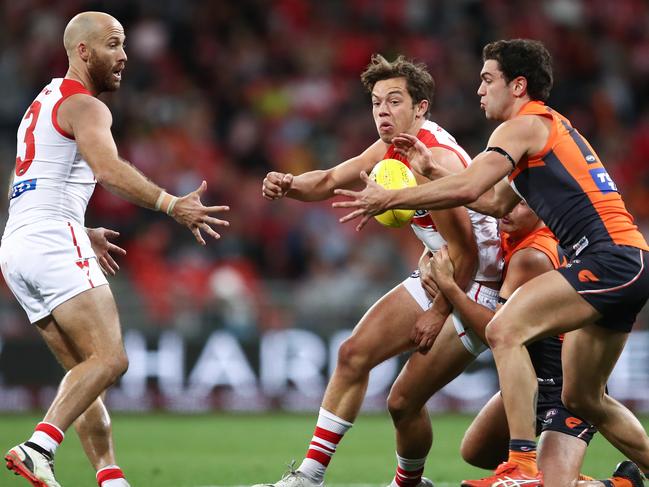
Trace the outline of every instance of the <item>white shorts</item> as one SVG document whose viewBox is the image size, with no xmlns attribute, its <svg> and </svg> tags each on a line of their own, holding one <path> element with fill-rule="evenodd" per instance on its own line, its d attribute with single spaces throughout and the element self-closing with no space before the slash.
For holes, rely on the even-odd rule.
<svg viewBox="0 0 649 487">
<path fill-rule="evenodd" d="M 458 314 L 454 311 L 452 314 L 452 320 L 459 338 L 467 350 L 476 357 L 486 349 L 488 348 L 476 334 L 471 329 L 464 326 Z M 493 311 L 496 309 L 499 292 L 473 281 L 471 288 L 465 294 L 475 302 L 484 306 Z M 433 305 L 421 284 L 418 271 L 416 271 L 401 283 L 425 312 Z"/>
<path fill-rule="evenodd" d="M 100 268 L 84 228 L 80 224 L 61 221 L 52 221 L 26 226 L 15 231 L 8 237 L 3 239 L 0 248 L 0 265 L 5 281 L 27 314 L 31 324 L 51 314 L 58 305 L 85 291 L 108 283 Z"/>
</svg>

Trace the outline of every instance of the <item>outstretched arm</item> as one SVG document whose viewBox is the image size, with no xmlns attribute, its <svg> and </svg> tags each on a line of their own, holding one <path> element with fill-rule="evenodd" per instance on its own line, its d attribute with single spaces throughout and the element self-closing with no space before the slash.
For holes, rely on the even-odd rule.
<svg viewBox="0 0 649 487">
<path fill-rule="evenodd" d="M 466 205 L 469 208 L 479 213 L 489 215 L 500 218 L 509 213 L 522 199 L 514 192 L 506 178 L 504 178 L 489 189 L 473 202 Z"/>
<path fill-rule="evenodd" d="M 202 231 L 215 238 L 221 237 L 212 227 L 217 225 L 228 226 L 229 222 L 212 217 L 216 213 L 228 210 L 228 206 L 204 206 L 199 199 L 206 189 L 206 184 L 204 180 L 197 190 L 179 198 L 169 194 L 147 178 L 131 164 L 118 156 L 117 148 L 111 133 L 112 117 L 107 107 L 97 99 L 84 95 L 73 95 L 62 104 L 58 113 L 58 121 L 63 129 L 74 135 L 79 151 L 90 166 L 98 182 L 114 193 L 140 206 L 165 212 L 190 229 L 199 243 L 206 244 L 201 235 Z"/>
<path fill-rule="evenodd" d="M 417 187 L 397 190 L 386 190 L 371 181 L 365 174 L 360 175 L 367 186 L 361 192 L 339 189 L 334 193 L 349 197 L 349 201 L 336 202 L 333 207 L 348 208 L 352 211 L 339 221 L 344 222 L 360 217 L 359 230 L 366 224 L 370 217 L 388 209 L 423 209 L 434 210 L 466 205 L 475 201 L 490 188 L 511 172 L 514 163 L 530 151 L 535 151 L 547 138 L 547 134 L 537 117 L 517 117 L 500 125 L 490 137 L 488 148 L 497 147 L 499 151 L 490 150 L 480 153 L 463 173 L 448 176 Z"/>
<path fill-rule="evenodd" d="M 338 208 L 349 208 L 351 212 L 339 220 L 345 222 L 362 217 L 357 229 L 361 229 L 371 217 L 388 209 L 418 209 L 437 210 L 457 207 L 465 205 L 474 201 L 509 172 L 512 167 L 503 156 L 490 152 L 484 152 L 477 156 L 469 167 L 460 173 L 451 175 L 416 187 L 394 190 L 387 190 L 370 180 L 366 173 L 361 173 L 361 178 L 366 185 L 365 189 L 359 192 L 341 189 L 336 189 L 334 193 L 352 198 L 351 200 L 336 202 L 331 206 Z"/>
<path fill-rule="evenodd" d="M 262 194 L 266 199 L 275 200 L 285 196 L 302 201 L 320 201 L 332 197 L 335 188 L 360 188 L 359 172 L 364 171 L 369 172 L 378 161 L 379 163 L 388 146 L 379 139 L 361 154 L 345 161 L 327 170 L 314 170 L 295 176 L 289 173 L 272 172 L 268 173 L 262 184 Z"/>
<path fill-rule="evenodd" d="M 404 133 L 394 138 L 393 142 L 399 151 L 407 157 L 413 169 L 432 180 L 443 178 L 457 172 L 448 170 L 443 158 L 448 157 L 450 151 L 439 148 L 430 149 L 419 139 L 409 134 Z M 520 201 L 520 197 L 513 191 L 506 178 L 504 178 L 486 191 L 475 201 L 466 205 L 469 208 L 480 213 L 498 217 L 504 216 Z"/>
</svg>

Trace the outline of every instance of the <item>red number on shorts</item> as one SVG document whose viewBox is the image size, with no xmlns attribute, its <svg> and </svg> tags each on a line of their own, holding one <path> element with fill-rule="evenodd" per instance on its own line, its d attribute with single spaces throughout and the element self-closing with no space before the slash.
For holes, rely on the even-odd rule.
<svg viewBox="0 0 649 487">
<path fill-rule="evenodd" d="M 25 116 L 25 120 L 30 116 L 32 117 L 31 122 L 25 133 L 24 140 L 26 146 L 25 155 L 25 160 L 18 157 L 16 159 L 15 175 L 19 176 L 23 175 L 29 168 L 32 163 L 35 156 L 35 146 L 34 131 L 41 108 L 41 102 L 35 100 L 30 106 Z"/>
</svg>

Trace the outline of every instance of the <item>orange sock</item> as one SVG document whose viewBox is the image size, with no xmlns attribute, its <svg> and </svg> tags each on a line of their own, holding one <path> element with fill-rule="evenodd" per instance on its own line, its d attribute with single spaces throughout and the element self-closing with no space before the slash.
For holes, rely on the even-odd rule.
<svg viewBox="0 0 649 487">
<path fill-rule="evenodd" d="M 583 481 L 590 481 L 595 480 L 595 479 L 591 477 L 584 474 L 580 474 L 578 478 L 578 480 Z"/>
<path fill-rule="evenodd" d="M 538 472 L 536 461 L 536 450 L 527 452 L 509 450 L 509 457 L 508 462 L 513 463 L 519 466 L 523 473 L 530 476 L 535 476 Z"/>
<path fill-rule="evenodd" d="M 614 477 L 610 479 L 611 484 L 615 487 L 633 487 L 633 486 L 632 482 L 628 479 L 619 477 Z"/>
</svg>

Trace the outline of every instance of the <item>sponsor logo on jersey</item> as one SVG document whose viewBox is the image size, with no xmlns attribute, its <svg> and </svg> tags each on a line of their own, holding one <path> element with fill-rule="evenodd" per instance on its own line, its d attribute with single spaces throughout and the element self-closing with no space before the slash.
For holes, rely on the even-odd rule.
<svg viewBox="0 0 649 487">
<path fill-rule="evenodd" d="M 550 418 L 558 414 L 558 409 L 554 408 L 549 410 L 546 413 L 546 419 L 549 418 Z"/>
<path fill-rule="evenodd" d="M 572 250 L 574 251 L 575 256 L 577 256 L 589 245 L 589 241 L 587 237 L 583 236 L 579 241 L 572 246 Z M 576 263 L 579 261 L 573 261 Z"/>
<path fill-rule="evenodd" d="M 594 273 L 587 269 L 582 269 L 578 274 L 578 278 L 580 282 L 597 282 L 600 280 L 599 279 Z"/>
<path fill-rule="evenodd" d="M 25 192 L 36 189 L 37 181 L 36 177 L 35 179 L 24 180 L 13 184 L 10 196 L 10 199 L 16 198 Z"/>
<path fill-rule="evenodd" d="M 596 168 L 594 169 L 588 170 L 593 180 L 599 189 L 602 193 L 617 192 L 617 188 L 615 184 L 607 172 L 604 168 Z"/>
<path fill-rule="evenodd" d="M 573 429 L 583 423 L 584 422 L 580 419 L 572 416 L 565 419 L 565 424 L 571 429 Z"/>
</svg>

